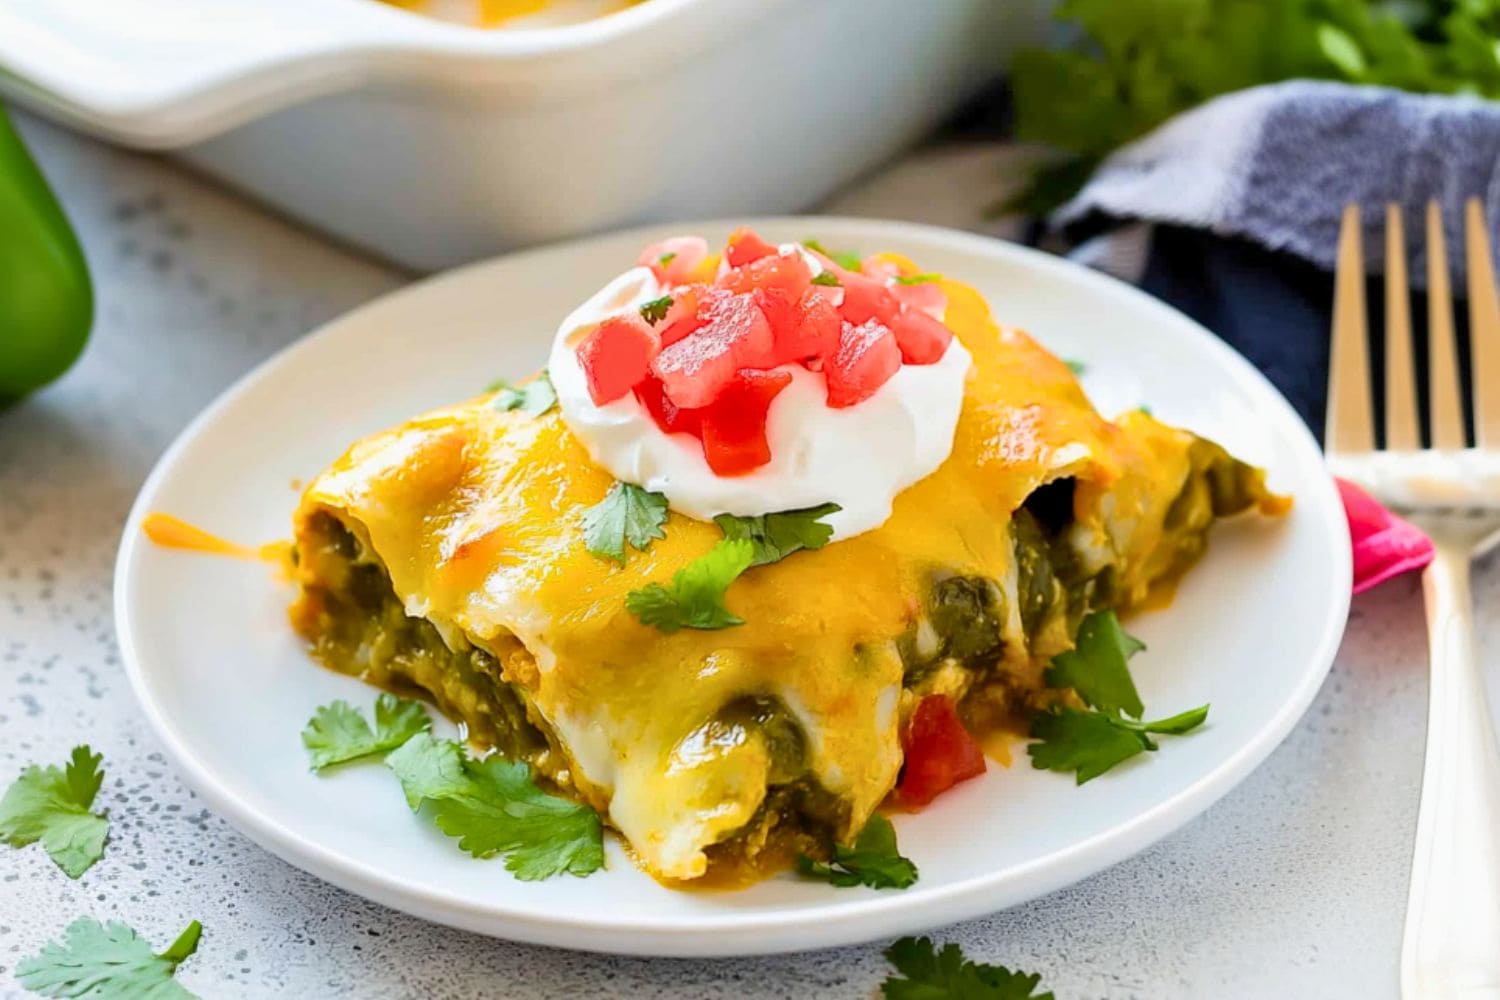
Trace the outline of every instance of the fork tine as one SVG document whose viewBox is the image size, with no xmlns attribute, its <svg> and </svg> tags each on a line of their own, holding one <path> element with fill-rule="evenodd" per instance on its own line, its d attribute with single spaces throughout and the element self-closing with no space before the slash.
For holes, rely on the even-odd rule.
<svg viewBox="0 0 1500 1000">
<path fill-rule="evenodd" d="M 1457 370 L 1457 358 L 1452 303 L 1440 205 L 1431 200 L 1427 207 L 1427 237 L 1429 328 L 1429 406 L 1432 446 L 1439 449 L 1462 449 L 1465 445 L 1462 399 Z"/>
<path fill-rule="evenodd" d="M 1493 261 L 1482 204 L 1478 198 L 1470 198 L 1466 204 L 1466 241 L 1469 320 L 1476 442 L 1479 447 L 1500 448 L 1500 303 L 1497 298 Z"/>
<path fill-rule="evenodd" d="M 1411 336 L 1409 287 L 1406 263 L 1406 247 L 1401 207 L 1390 202 L 1386 208 L 1385 355 L 1385 448 L 1393 450 L 1415 450 L 1420 447 L 1415 398 L 1415 381 Z"/>
<path fill-rule="evenodd" d="M 1374 443 L 1369 371 L 1364 269 L 1361 242 L 1359 205 L 1352 203 L 1345 206 L 1340 230 L 1332 328 L 1327 411 L 1325 426 L 1325 451 L 1329 454 L 1356 454 L 1372 451 Z"/>
</svg>

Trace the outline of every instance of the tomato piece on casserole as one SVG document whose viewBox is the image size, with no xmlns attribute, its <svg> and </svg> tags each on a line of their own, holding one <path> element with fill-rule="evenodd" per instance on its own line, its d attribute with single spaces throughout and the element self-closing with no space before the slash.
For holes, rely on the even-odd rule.
<svg viewBox="0 0 1500 1000">
<path fill-rule="evenodd" d="M 733 231 L 727 243 L 724 258 L 730 268 L 738 268 L 759 259 L 776 255 L 778 251 L 776 246 L 767 242 L 752 230 L 746 227 L 742 227 Z"/>
<path fill-rule="evenodd" d="M 985 763 L 981 748 L 963 725 L 952 698 L 943 693 L 925 696 L 916 707 L 904 735 L 905 760 L 895 793 L 903 804 L 920 808 L 958 783 L 984 773 Z"/>
<path fill-rule="evenodd" d="M 596 405 L 604 405 L 626 396 L 648 373 L 650 364 L 660 350 L 660 339 L 648 322 L 635 311 L 606 318 L 578 346 L 578 359 L 584 373 L 590 397 Z"/>
<path fill-rule="evenodd" d="M 766 367 L 770 360 L 772 341 L 771 327 L 750 293 L 734 294 L 721 289 L 709 289 L 697 313 L 706 321 L 703 326 L 662 350 L 652 363 L 652 371 L 662 381 L 667 396 L 678 406 L 689 408 L 703 407 L 715 401 L 734 378 L 735 372 L 742 368 Z"/>
<path fill-rule="evenodd" d="M 766 421 L 771 402 L 791 381 L 791 374 L 783 370 L 764 371 L 745 369 L 739 371 L 715 404 L 701 411 L 701 435 L 705 459 L 716 474 L 723 476 L 742 475 L 768 463 L 771 455 L 766 433 Z"/>
<path fill-rule="evenodd" d="M 889 327 L 873 319 L 857 326 L 847 321 L 843 322 L 836 351 L 825 360 L 823 369 L 827 384 L 827 405 L 832 408 L 844 408 L 863 402 L 879 390 L 901 366 L 901 351 Z"/>
</svg>

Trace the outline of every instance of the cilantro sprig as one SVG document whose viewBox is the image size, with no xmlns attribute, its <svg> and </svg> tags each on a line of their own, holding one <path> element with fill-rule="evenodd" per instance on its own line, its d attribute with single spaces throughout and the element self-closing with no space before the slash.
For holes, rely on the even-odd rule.
<svg viewBox="0 0 1500 1000">
<path fill-rule="evenodd" d="M 821 271 L 811 279 L 811 283 L 815 285 L 830 287 L 842 287 L 842 283 L 836 275 L 829 271 Z"/>
<path fill-rule="evenodd" d="M 663 526 L 667 520 L 668 502 L 664 494 L 650 491 L 632 483 L 616 482 L 603 499 L 583 512 L 582 521 L 586 549 L 597 557 L 625 564 L 627 545 L 644 552 L 653 540 L 665 537 Z"/>
<path fill-rule="evenodd" d="M 724 597 L 729 585 L 749 568 L 774 563 L 802 549 L 820 549 L 831 539 L 832 528 L 820 520 L 842 509 L 836 504 L 828 503 L 813 507 L 746 517 L 724 514 L 714 518 L 724 537 L 713 549 L 676 572 L 670 584 L 654 583 L 628 593 L 625 607 L 643 623 L 670 634 L 684 628 L 715 630 L 742 624 L 744 620 L 724 606 Z"/>
<path fill-rule="evenodd" d="M 862 885 L 872 888 L 906 889 L 918 879 L 918 870 L 913 862 L 899 853 L 894 828 L 888 819 L 878 814 L 873 814 L 858 834 L 852 846 L 834 845 L 831 859 L 825 862 L 800 854 L 797 860 L 798 871 L 804 876 L 825 881 L 837 887 L 852 887 Z"/>
<path fill-rule="evenodd" d="M 561 874 L 585 876 L 603 867 L 602 822 L 594 809 L 545 792 L 535 784 L 528 765 L 494 756 L 481 760 L 472 759 L 457 742 L 435 738 L 426 732 L 417 734 L 385 759 L 400 781 L 409 805 L 416 812 L 429 803 L 437 826 L 446 834 L 459 840 L 459 847 L 479 859 L 503 855 L 506 868 L 520 880 L 538 880 Z"/>
<path fill-rule="evenodd" d="M 511 385 L 502 380 L 491 384 L 487 391 L 497 392 L 493 404 L 496 409 L 507 412 L 519 410 L 532 417 L 539 417 L 551 409 L 558 401 L 548 371 L 543 370 L 530 380 L 518 385 Z"/>
<path fill-rule="evenodd" d="M 1146 646 L 1123 630 L 1113 610 L 1089 614 L 1080 625 L 1075 648 L 1056 656 L 1043 675 L 1048 687 L 1073 690 L 1087 708 L 1062 706 L 1034 714 L 1029 732 L 1035 741 L 1026 747 L 1034 768 L 1075 773 L 1079 785 L 1142 753 L 1159 749 L 1152 735 L 1184 735 L 1205 722 L 1210 707 L 1206 705 L 1155 721 L 1142 721 L 1144 707 L 1129 671 L 1128 660 Z"/>
<path fill-rule="evenodd" d="M 724 538 L 712 549 L 675 573 L 670 584 L 653 583 L 626 594 L 625 607 L 643 623 L 670 634 L 684 628 L 712 630 L 743 624 L 743 620 L 724 605 L 725 594 L 730 584 L 753 564 L 756 546 L 749 540 Z"/>
<path fill-rule="evenodd" d="M 843 509 L 836 503 L 826 503 L 817 506 L 749 517 L 721 514 L 713 519 L 726 539 L 747 539 L 755 546 L 751 567 L 774 563 L 802 549 L 816 550 L 825 546 L 831 537 L 833 528 L 821 520 Z"/>
<path fill-rule="evenodd" d="M 896 285 L 908 286 L 921 284 L 934 283 L 941 281 L 941 275 L 934 273 L 921 273 L 912 275 L 897 276 L 894 280 Z"/>
<path fill-rule="evenodd" d="M 892 944 L 883 954 L 899 974 L 887 978 L 881 988 L 885 1000 L 1056 1000 L 1052 991 L 1036 992 L 1040 986 L 1040 975 L 1014 971 L 1004 966 L 967 961 L 957 944 L 950 943 L 938 950 L 930 938 L 903 937 Z"/>
<path fill-rule="evenodd" d="M 529 765 L 492 756 L 481 761 L 470 758 L 460 743 L 431 736 L 429 716 L 419 703 L 384 693 L 377 699 L 373 729 L 359 712 L 341 700 L 319 708 L 301 735 L 314 769 L 384 753 L 386 765 L 396 774 L 410 810 L 418 813 L 427 805 L 438 828 L 459 840 L 459 847 L 480 859 L 504 854 L 506 867 L 521 880 L 537 880 L 564 873 L 583 876 L 603 867 L 602 822 L 593 809 L 543 791 L 533 781 Z"/>
<path fill-rule="evenodd" d="M 672 295 L 668 294 L 642 304 L 639 308 L 639 313 L 648 323 L 655 325 L 663 320 L 674 301 Z"/>
<path fill-rule="evenodd" d="M 430 729 L 431 721 L 421 704 L 413 700 L 400 698 L 390 693 L 382 693 L 377 699 L 374 712 L 375 724 L 373 730 L 362 714 L 341 699 L 320 707 L 301 733 L 301 738 L 309 756 L 311 767 L 319 771 L 333 765 L 393 750 L 417 733 Z"/>
<path fill-rule="evenodd" d="M 102 755 L 94 754 L 86 744 L 73 747 L 69 761 L 65 766 L 27 767 L 0 799 L 0 839 L 17 848 L 40 841 L 52 861 L 71 878 L 76 879 L 102 857 L 109 830 L 109 820 L 104 814 L 92 812 L 92 805 L 103 781 Z"/>
<path fill-rule="evenodd" d="M 1073 688 L 1086 705 L 1117 716 L 1122 711 L 1136 719 L 1142 715 L 1144 708 L 1128 667 L 1129 658 L 1146 648 L 1143 642 L 1125 632 L 1113 610 L 1089 614 L 1080 623 L 1073 648 L 1054 657 L 1044 673 L 1044 682 L 1051 688 Z"/>
<path fill-rule="evenodd" d="M 203 928 L 195 919 L 164 952 L 154 953 L 149 942 L 124 923 L 113 921 L 104 924 L 90 918 L 79 918 L 66 928 L 61 941 L 48 942 L 38 955 L 21 960 L 15 969 L 16 978 L 25 989 L 47 997 L 146 998 L 150 1000 L 193 1000 L 194 995 L 173 978 L 177 967 L 196 951 Z"/>
<path fill-rule="evenodd" d="M 1143 752 L 1154 751 L 1159 747 L 1150 735 L 1183 735 L 1206 721 L 1209 705 L 1202 706 L 1161 720 L 1143 722 L 1066 707 L 1035 715 L 1029 733 L 1038 741 L 1027 746 L 1035 768 L 1063 772 L 1076 772 L 1077 785 L 1085 783 Z"/>
</svg>

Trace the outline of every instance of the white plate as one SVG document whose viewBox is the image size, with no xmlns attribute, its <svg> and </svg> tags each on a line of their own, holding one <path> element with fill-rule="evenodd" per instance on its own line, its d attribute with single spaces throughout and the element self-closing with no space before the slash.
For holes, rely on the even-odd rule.
<svg viewBox="0 0 1500 1000">
<path fill-rule="evenodd" d="M 147 511 L 164 510 L 233 539 L 257 541 L 287 536 L 295 481 L 314 475 L 357 437 L 476 392 L 495 377 L 521 375 L 543 361 L 557 319 L 666 230 L 643 230 L 505 257 L 418 284 L 353 312 L 273 358 L 232 388 L 181 435 L 147 481 L 127 524 L 117 569 L 116 615 L 125 665 L 146 715 L 188 781 L 215 810 L 273 853 L 350 891 L 435 921 L 528 942 L 633 954 L 720 955 L 809 949 L 913 932 L 1010 906 L 1079 880 L 1148 846 L 1205 809 L 1261 763 L 1303 714 L 1331 663 L 1345 621 L 1351 574 L 1346 522 L 1314 441 L 1288 405 L 1250 365 L 1192 321 L 1124 284 L 1038 252 L 966 234 L 902 224 L 800 217 L 755 223 L 772 241 L 817 236 L 831 246 L 898 251 L 981 289 L 1002 321 L 1028 327 L 1059 354 L 1086 362 L 1085 386 L 1105 411 L 1148 403 L 1159 417 L 1194 428 L 1270 469 L 1272 486 L 1297 497 L 1292 514 L 1275 524 L 1251 519 L 1223 527 L 1169 609 L 1137 616 L 1131 626 L 1151 647 L 1136 660 L 1138 681 L 1149 710 L 1166 714 L 1211 701 L 1208 726 L 1081 788 L 1064 775 L 1033 771 L 1018 745 L 1016 764 L 962 785 L 923 813 L 895 818 L 903 851 L 920 865 L 921 880 L 907 892 L 840 889 L 782 876 L 737 893 L 666 890 L 632 867 L 617 842 L 609 845 L 607 870 L 586 878 L 516 883 L 498 862 L 473 860 L 406 807 L 393 778 L 379 765 L 351 765 L 321 777 L 309 773 L 298 733 L 316 706 L 338 696 L 368 706 L 374 690 L 312 664 L 286 622 L 289 592 L 260 565 L 157 548 L 142 537 L 139 522 Z M 722 239 L 731 226 L 705 223 L 697 231 Z"/>
</svg>

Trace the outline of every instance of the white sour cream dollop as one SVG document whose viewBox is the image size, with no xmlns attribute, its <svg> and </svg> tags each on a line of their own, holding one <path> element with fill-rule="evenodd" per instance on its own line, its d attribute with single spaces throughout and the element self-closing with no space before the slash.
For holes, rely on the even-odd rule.
<svg viewBox="0 0 1500 1000">
<path fill-rule="evenodd" d="M 744 517 L 834 503 L 842 509 L 826 519 L 836 541 L 874 529 L 886 522 L 897 494 L 936 470 L 950 456 L 971 357 L 955 337 L 939 362 L 929 365 L 904 365 L 867 400 L 845 409 L 828 408 L 824 377 L 799 365 L 783 366 L 793 380 L 771 403 L 766 423 L 771 461 L 743 476 L 719 477 L 707 466 L 700 442 L 688 434 L 665 434 L 633 393 L 600 407 L 592 401 L 575 349 L 587 331 L 607 317 L 633 309 L 665 294 L 649 268 L 636 267 L 618 276 L 564 319 L 557 330 L 548 365 L 564 420 L 595 462 L 619 479 L 665 494 L 672 510 L 704 521 L 724 512 Z"/>
</svg>

